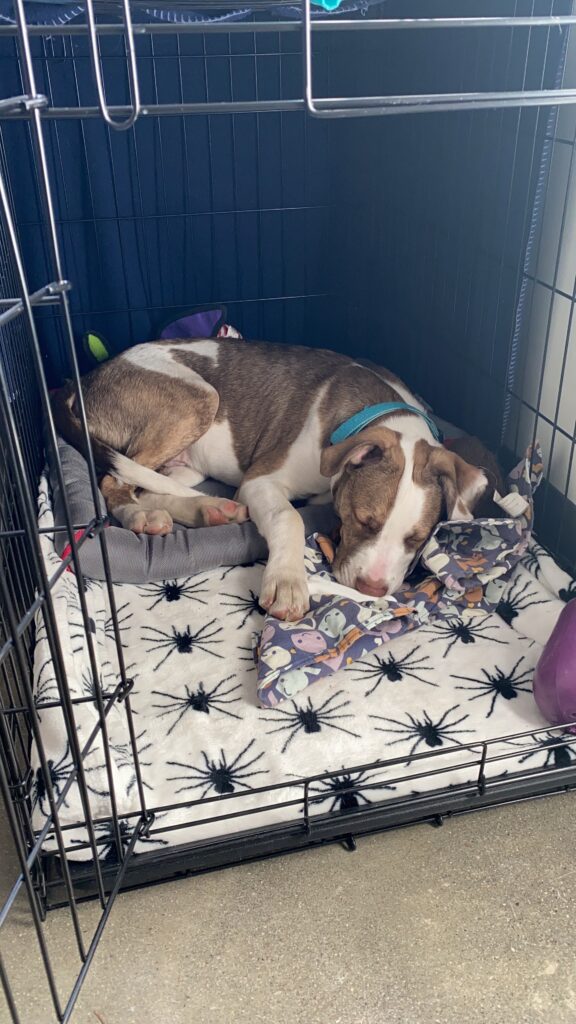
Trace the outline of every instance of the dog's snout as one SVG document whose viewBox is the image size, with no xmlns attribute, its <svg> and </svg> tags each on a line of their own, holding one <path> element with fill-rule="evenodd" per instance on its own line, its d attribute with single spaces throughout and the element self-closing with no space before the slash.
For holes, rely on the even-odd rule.
<svg viewBox="0 0 576 1024">
<path fill-rule="evenodd" d="M 357 577 L 355 584 L 356 589 L 367 596 L 378 598 L 386 596 L 388 592 L 388 585 L 382 580 L 377 579 L 370 576 L 364 577 Z"/>
</svg>

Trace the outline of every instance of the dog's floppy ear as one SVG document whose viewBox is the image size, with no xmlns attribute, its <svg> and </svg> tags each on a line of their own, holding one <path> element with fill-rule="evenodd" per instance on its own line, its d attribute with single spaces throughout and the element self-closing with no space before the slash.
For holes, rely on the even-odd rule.
<svg viewBox="0 0 576 1024">
<path fill-rule="evenodd" d="M 364 429 L 360 433 L 337 444 L 326 447 L 321 453 L 320 470 L 323 476 L 331 478 L 347 466 L 357 467 L 372 462 L 378 462 L 383 458 L 387 450 L 398 443 L 398 436 L 396 432 L 384 426 L 375 426 Z"/>
<path fill-rule="evenodd" d="M 442 489 L 446 508 L 446 519 L 451 520 L 472 520 L 475 506 L 486 491 L 489 485 L 488 477 L 484 471 L 470 464 L 456 454 L 441 447 L 433 448 L 428 464 L 428 469 L 438 480 Z"/>
</svg>

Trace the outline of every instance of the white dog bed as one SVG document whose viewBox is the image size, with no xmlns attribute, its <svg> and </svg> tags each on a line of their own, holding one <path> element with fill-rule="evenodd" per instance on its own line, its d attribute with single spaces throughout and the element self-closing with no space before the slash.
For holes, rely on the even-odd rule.
<svg viewBox="0 0 576 1024">
<path fill-rule="evenodd" d="M 535 543 L 509 582 L 499 614 L 482 612 L 451 624 L 439 623 L 403 637 L 271 710 L 256 704 L 256 675 L 252 658 L 252 635 L 263 623 L 257 600 L 263 565 L 235 567 L 161 583 L 114 586 L 128 677 L 134 680 L 132 702 L 147 806 L 157 814 L 149 836 L 136 844 L 137 853 L 303 818 L 303 778 L 329 772 L 334 776 L 309 784 L 310 814 L 341 813 L 351 808 L 457 785 L 477 778 L 481 740 L 521 733 L 531 735 L 490 746 L 486 777 L 510 775 L 527 766 L 539 768 L 576 762 L 576 739 L 553 749 L 558 736 L 546 730 L 531 693 L 532 671 L 565 600 L 570 596 L 570 580 Z M 73 764 L 60 709 L 42 707 L 58 696 L 44 628 L 39 619 L 35 655 L 35 692 L 56 794 L 61 792 Z M 65 572 L 54 588 L 55 609 L 72 697 L 91 697 L 93 684 L 74 575 Z M 108 721 L 115 790 L 126 837 L 140 805 L 123 704 L 113 706 Z M 119 678 L 104 583 L 90 582 L 87 593 L 102 689 L 110 693 Z M 94 817 L 105 818 L 111 811 L 101 738 L 97 737 L 85 761 Z M 79 737 L 85 742 L 99 719 L 94 702 L 75 705 Z M 83 821 L 78 791 L 73 785 L 61 809 L 61 820 L 70 826 Z M 65 832 L 73 858 L 90 858 L 85 831 L 80 825 Z M 33 790 L 34 824 L 40 830 L 49 809 L 39 773 Z M 97 825 L 102 858 L 115 856 L 110 827 Z M 61 563 L 48 534 L 41 540 L 50 573 Z M 42 527 L 50 525 L 52 513 L 45 479 L 41 488 Z M 354 771 L 354 766 L 380 761 L 378 769 Z M 250 810 L 251 814 L 218 821 L 218 816 Z M 280 782 L 285 788 L 261 791 Z M 56 849 L 49 836 L 46 848 Z"/>
</svg>

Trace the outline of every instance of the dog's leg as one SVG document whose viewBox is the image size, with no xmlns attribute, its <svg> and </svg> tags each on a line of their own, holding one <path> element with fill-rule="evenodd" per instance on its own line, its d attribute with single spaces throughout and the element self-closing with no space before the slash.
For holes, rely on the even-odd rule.
<svg viewBox="0 0 576 1024">
<path fill-rule="evenodd" d="M 231 523 L 241 523 L 247 521 L 249 517 L 247 508 L 233 500 L 219 497 L 210 496 L 191 489 L 190 498 L 154 493 L 146 491 L 141 492 L 136 499 L 138 506 L 142 509 L 157 510 L 161 508 L 174 520 L 188 527 L 195 527 L 225 525 Z"/>
<path fill-rule="evenodd" d="M 152 509 L 147 510 L 137 502 L 134 496 L 134 488 L 129 485 L 120 483 L 110 475 L 105 475 L 100 482 L 100 489 L 104 497 L 109 514 L 118 520 L 124 528 L 128 529 L 137 534 L 144 533 L 155 535 L 165 535 L 171 532 L 173 524 L 170 514 L 157 502 Z"/>
<path fill-rule="evenodd" d="M 309 596 L 304 564 L 304 527 L 302 519 L 290 503 L 280 483 L 268 476 L 251 477 L 243 481 L 239 489 L 238 496 L 241 502 L 249 506 L 251 519 L 267 542 L 269 550 L 268 561 L 263 576 L 260 604 L 278 619 L 296 620 L 302 617 L 309 609 Z"/>
<path fill-rule="evenodd" d="M 126 454 L 136 463 L 157 470 L 174 460 L 209 429 L 218 408 L 218 396 L 215 389 L 198 377 L 198 386 L 170 380 L 165 403 L 160 402 L 158 395 L 159 380 L 142 375 L 134 383 L 134 391 L 139 397 L 136 409 L 125 409 L 126 430 L 129 434 L 130 420 L 136 417 L 142 404 L 151 409 L 158 405 L 162 413 L 157 416 L 147 416 L 126 443 L 123 436 L 116 440 L 124 442 Z M 109 512 L 126 528 L 134 532 L 165 535 L 173 529 L 173 518 L 189 526 L 209 526 L 245 521 L 248 517 L 246 508 L 228 499 L 210 497 L 192 489 L 188 498 L 143 491 L 136 497 L 134 487 L 118 480 L 111 475 L 105 475 L 100 484 Z M 109 443 L 106 433 L 106 403 L 111 397 L 105 394 L 100 397 L 100 436 Z M 187 474 L 186 483 L 199 482 L 203 477 L 183 467 Z M 169 474 L 178 468 L 169 467 Z"/>
</svg>

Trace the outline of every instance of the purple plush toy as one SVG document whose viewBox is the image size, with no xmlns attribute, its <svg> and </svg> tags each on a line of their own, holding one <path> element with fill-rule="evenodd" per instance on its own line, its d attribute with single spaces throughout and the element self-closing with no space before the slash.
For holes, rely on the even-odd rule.
<svg viewBox="0 0 576 1024">
<path fill-rule="evenodd" d="M 543 716 L 554 726 L 576 721 L 576 600 L 571 600 L 563 610 L 537 664 L 534 677 L 533 690 L 535 700 Z M 576 734 L 576 724 L 568 730 Z"/>
</svg>

